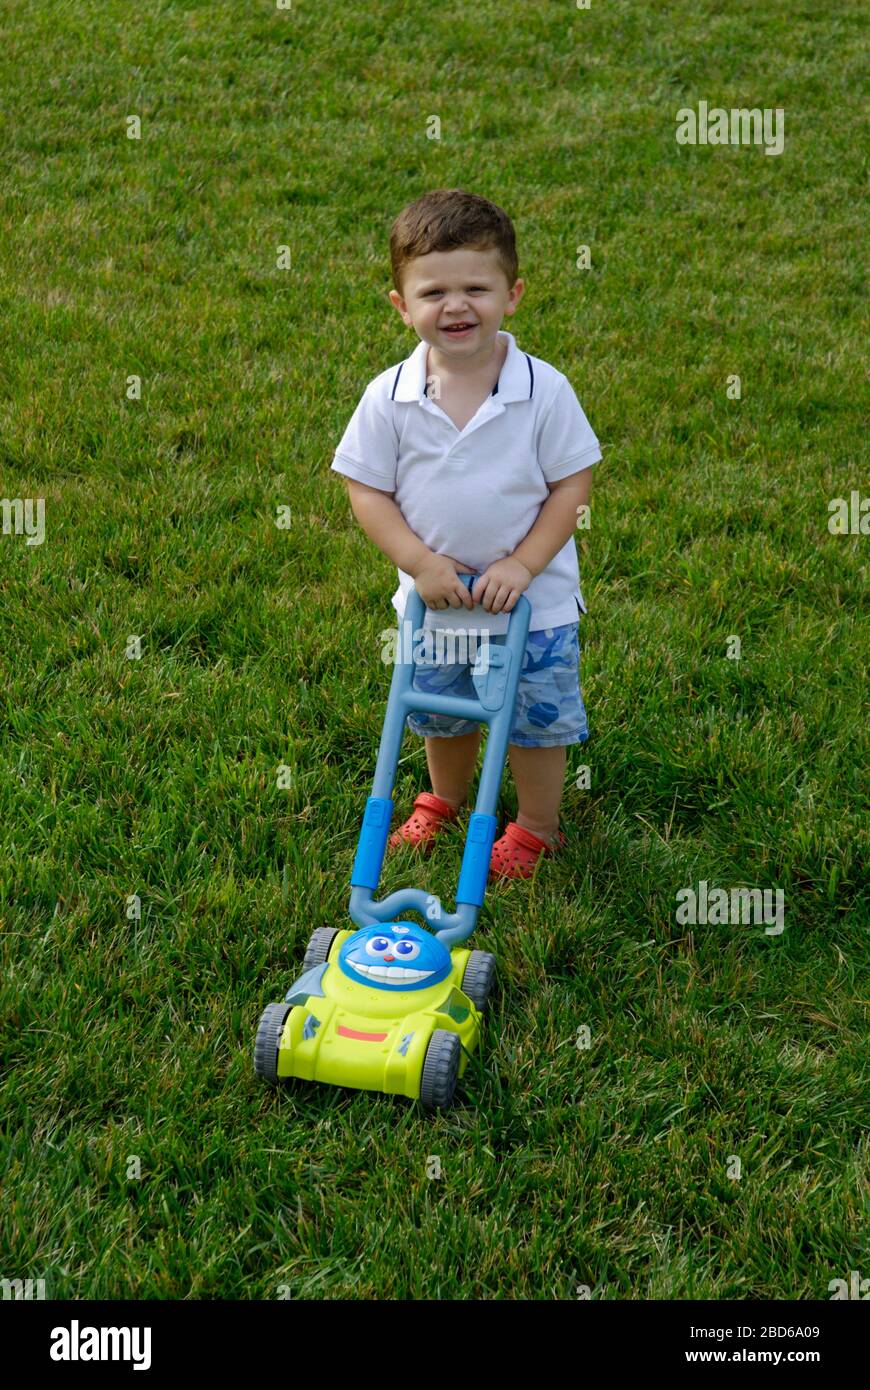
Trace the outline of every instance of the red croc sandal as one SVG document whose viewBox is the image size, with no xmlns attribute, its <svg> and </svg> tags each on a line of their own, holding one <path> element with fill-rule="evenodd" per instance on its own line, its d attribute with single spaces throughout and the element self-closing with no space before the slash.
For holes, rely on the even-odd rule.
<svg viewBox="0 0 870 1390">
<path fill-rule="evenodd" d="M 432 842 L 445 823 L 456 819 L 459 813 L 447 802 L 433 793 L 422 792 L 414 800 L 414 811 L 407 821 L 390 836 L 389 843 L 390 848 L 396 848 L 406 843 L 428 850 L 432 848 Z"/>
<path fill-rule="evenodd" d="M 551 845 L 537 835 L 520 826 L 515 822 L 509 822 L 503 836 L 493 845 L 489 877 L 502 878 L 530 878 L 540 857 L 551 855 L 555 849 L 567 843 L 565 835 L 559 830 L 556 845 Z"/>
</svg>

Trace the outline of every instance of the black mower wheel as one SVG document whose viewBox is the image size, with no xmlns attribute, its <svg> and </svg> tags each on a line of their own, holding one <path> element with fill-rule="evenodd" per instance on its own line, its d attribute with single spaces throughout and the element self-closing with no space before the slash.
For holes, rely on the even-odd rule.
<svg viewBox="0 0 870 1390">
<path fill-rule="evenodd" d="M 457 1082 L 461 1051 L 461 1043 L 458 1034 L 440 1029 L 433 1032 L 427 1050 L 422 1074 L 420 1096 L 421 1102 L 427 1109 L 448 1108 L 452 1103 Z"/>
<path fill-rule="evenodd" d="M 494 983 L 496 967 L 496 957 L 488 952 L 473 950 L 470 955 L 463 974 L 461 989 L 472 1001 L 481 1012 L 485 1009 Z"/>
<path fill-rule="evenodd" d="M 284 1002 L 268 1004 L 261 1017 L 257 1031 L 254 1049 L 254 1071 L 257 1076 L 273 1085 L 278 1084 L 277 1066 L 280 1043 L 285 1023 L 292 1006 Z"/>
<path fill-rule="evenodd" d="M 318 928 L 313 933 L 309 941 L 303 960 L 303 971 L 306 971 L 326 962 L 334 939 L 338 933 L 337 929 L 327 928 Z"/>
</svg>

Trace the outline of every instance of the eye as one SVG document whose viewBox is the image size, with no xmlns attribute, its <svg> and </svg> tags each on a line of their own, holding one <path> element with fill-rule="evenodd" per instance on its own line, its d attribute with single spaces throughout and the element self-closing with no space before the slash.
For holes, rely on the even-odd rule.
<svg viewBox="0 0 870 1390">
<path fill-rule="evenodd" d="M 418 944 L 410 940 L 405 939 L 399 941 L 395 944 L 394 953 L 398 959 L 405 960 L 410 960 L 416 958 L 420 953 L 420 948 Z"/>
<path fill-rule="evenodd" d="M 441 294 L 443 292 L 439 290 L 431 290 L 424 295 L 424 297 L 430 297 L 433 295 Z"/>
<path fill-rule="evenodd" d="M 366 944 L 366 953 L 372 956 L 381 957 L 390 952 L 395 943 L 389 938 L 381 935 L 371 938 Z"/>
</svg>

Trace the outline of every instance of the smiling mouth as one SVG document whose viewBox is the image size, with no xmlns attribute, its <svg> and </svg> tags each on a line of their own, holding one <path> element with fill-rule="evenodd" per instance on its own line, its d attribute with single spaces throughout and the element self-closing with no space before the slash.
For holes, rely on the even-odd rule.
<svg viewBox="0 0 870 1390">
<path fill-rule="evenodd" d="M 442 330 L 443 332 L 455 334 L 460 332 L 469 331 L 478 325 L 474 323 L 461 323 L 459 324 L 449 325 Z"/>
<path fill-rule="evenodd" d="M 354 970 L 366 976 L 391 984 L 414 983 L 429 977 L 434 972 L 418 970 L 396 966 L 371 966 L 349 962 Z"/>
</svg>

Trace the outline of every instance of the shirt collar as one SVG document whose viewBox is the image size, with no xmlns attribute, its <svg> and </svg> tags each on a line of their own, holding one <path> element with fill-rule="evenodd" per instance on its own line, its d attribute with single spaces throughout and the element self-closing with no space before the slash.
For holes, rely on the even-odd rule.
<svg viewBox="0 0 870 1390">
<path fill-rule="evenodd" d="M 508 339 L 508 351 L 497 382 L 492 394 L 497 402 L 503 405 L 509 402 L 532 399 L 534 390 L 534 374 L 530 357 L 518 349 L 513 334 L 500 329 L 499 337 Z M 426 380 L 425 376 L 428 344 L 422 339 L 412 354 L 396 367 L 390 398 L 398 402 L 422 401 L 425 397 Z"/>
</svg>

